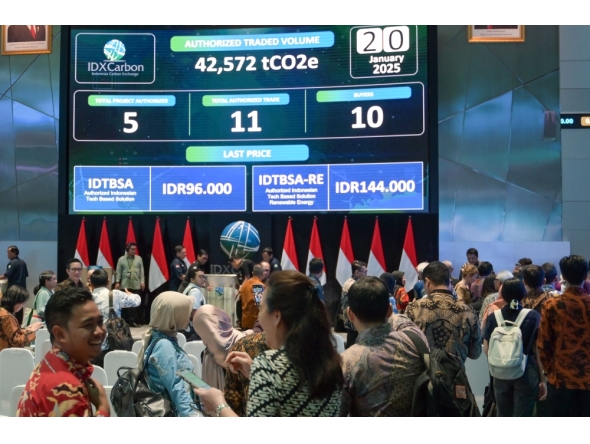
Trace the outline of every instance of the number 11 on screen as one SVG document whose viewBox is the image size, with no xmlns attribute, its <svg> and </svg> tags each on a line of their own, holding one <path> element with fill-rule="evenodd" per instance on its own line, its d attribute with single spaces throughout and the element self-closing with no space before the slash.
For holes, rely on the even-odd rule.
<svg viewBox="0 0 590 444">
<path fill-rule="evenodd" d="M 251 125 L 247 129 L 248 132 L 261 132 L 262 128 L 258 126 L 258 111 L 253 111 L 246 115 L 250 119 Z M 231 115 L 235 122 L 234 127 L 230 130 L 233 132 L 245 132 L 246 130 L 242 125 L 242 111 L 237 111 Z"/>
</svg>

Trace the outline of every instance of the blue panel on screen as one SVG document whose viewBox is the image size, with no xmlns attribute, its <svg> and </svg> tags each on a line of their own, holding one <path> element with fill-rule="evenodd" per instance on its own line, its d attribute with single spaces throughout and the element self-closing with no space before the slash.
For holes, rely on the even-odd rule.
<svg viewBox="0 0 590 444">
<path fill-rule="evenodd" d="M 149 189 L 150 167 L 74 167 L 74 212 L 114 212 L 149 211 Z"/>
<path fill-rule="evenodd" d="M 324 211 L 328 209 L 328 165 L 322 165 L 294 166 L 289 165 L 285 166 L 254 166 L 252 175 L 253 187 L 253 211 Z"/>
<path fill-rule="evenodd" d="M 406 163 L 398 163 L 342 165 L 330 165 L 330 211 L 356 211 L 399 210 L 420 210 L 424 208 L 423 185 L 423 166 L 421 162 L 410 162 Z"/>
<path fill-rule="evenodd" d="M 152 189 L 151 196 L 152 202 L 151 211 L 193 211 L 197 212 L 214 211 L 246 211 L 246 166 L 196 166 L 194 167 L 152 167 Z"/>
</svg>

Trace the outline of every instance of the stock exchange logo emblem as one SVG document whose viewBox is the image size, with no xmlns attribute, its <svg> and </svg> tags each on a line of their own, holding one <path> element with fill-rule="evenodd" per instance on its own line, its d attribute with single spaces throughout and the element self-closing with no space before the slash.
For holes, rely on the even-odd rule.
<svg viewBox="0 0 590 444">
<path fill-rule="evenodd" d="M 104 53 L 106 57 L 109 61 L 120 61 L 125 56 L 126 50 L 125 46 L 120 40 L 113 39 L 106 43 L 104 47 Z"/>
<path fill-rule="evenodd" d="M 260 244 L 260 239 L 259 234 L 255 227 L 249 223 L 242 221 L 237 221 L 226 226 L 223 230 L 220 237 L 220 242 L 222 250 L 229 256 L 233 256 L 242 258 L 246 258 L 259 250 Z"/>
</svg>

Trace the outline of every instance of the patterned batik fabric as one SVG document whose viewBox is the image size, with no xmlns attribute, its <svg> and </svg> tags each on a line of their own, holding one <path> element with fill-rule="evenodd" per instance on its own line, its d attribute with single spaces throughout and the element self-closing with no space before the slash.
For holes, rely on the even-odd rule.
<svg viewBox="0 0 590 444">
<path fill-rule="evenodd" d="M 19 347 L 23 347 L 32 342 L 35 338 L 35 332 L 29 331 L 21 328 L 15 316 L 3 308 L 0 308 L 0 351 L 6 348 Z"/>
<path fill-rule="evenodd" d="M 580 287 L 568 287 L 562 295 L 550 298 L 544 302 L 537 344 L 541 361 L 549 383 L 559 388 L 590 390 L 590 297 Z"/>
<path fill-rule="evenodd" d="M 54 347 L 45 357 L 41 363 L 37 365 L 28 382 L 18 405 L 17 416 L 24 417 L 87 417 L 92 416 L 92 407 L 87 389 L 84 384 L 92 374 L 93 368 L 89 363 L 81 364 L 74 361 L 65 353 Z"/>
<path fill-rule="evenodd" d="M 312 399 L 308 384 L 302 381 L 298 375 L 296 370 L 287 357 L 285 350 L 282 348 L 278 350 L 269 350 L 257 356 L 251 367 L 249 393 L 247 405 L 247 417 L 315 417 L 322 416 L 331 417 L 338 416 L 341 399 L 341 390 L 336 390 L 324 399 Z"/>
<path fill-rule="evenodd" d="M 244 376 L 241 372 L 234 373 L 229 370 L 225 372 L 225 381 L 224 396 L 230 408 L 239 416 L 246 416 L 249 384 L 249 379 Z M 246 336 L 235 343 L 230 349 L 228 354 L 234 351 L 245 352 L 253 359 L 261 353 L 270 349 L 266 343 L 266 337 L 264 333 L 259 333 Z"/>
<path fill-rule="evenodd" d="M 410 416 L 415 382 L 424 369 L 424 363 L 413 343 L 403 331 L 411 330 L 423 338 L 424 336 L 417 326 L 404 316 L 397 316 L 393 323 L 387 323 L 380 326 L 368 329 L 359 334 L 356 343 L 342 354 L 344 379 L 340 416 Z M 395 331 L 391 324 L 396 325 L 399 330 Z"/>
<path fill-rule="evenodd" d="M 499 297 L 499 293 L 495 292 L 490 294 L 484 298 L 482 305 L 480 309 L 479 315 L 480 327 L 486 310 L 487 310 L 488 306 L 495 302 Z"/>
<path fill-rule="evenodd" d="M 544 289 L 538 288 L 540 289 L 533 289 L 528 291 L 527 294 L 521 303 L 523 307 L 534 310 L 541 314 L 542 308 L 545 301 L 552 297 L 550 293 L 543 290 Z"/>
<path fill-rule="evenodd" d="M 427 297 L 411 302 L 408 306 L 405 313 L 424 333 L 428 340 L 430 348 L 441 349 L 456 357 L 458 361 L 464 364 L 467 358 L 476 359 L 482 354 L 482 338 L 479 321 L 473 308 L 463 303 L 453 299 L 451 292 L 444 290 L 438 290 Z"/>
</svg>

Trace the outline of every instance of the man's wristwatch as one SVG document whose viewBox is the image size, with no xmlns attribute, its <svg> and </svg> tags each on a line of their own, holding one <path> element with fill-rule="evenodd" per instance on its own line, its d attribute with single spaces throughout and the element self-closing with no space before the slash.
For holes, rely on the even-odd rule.
<svg viewBox="0 0 590 444">
<path fill-rule="evenodd" d="M 219 417 L 220 417 L 221 411 L 222 409 L 230 407 L 228 405 L 223 403 L 224 404 L 220 404 L 216 409 L 216 416 Z"/>
</svg>

